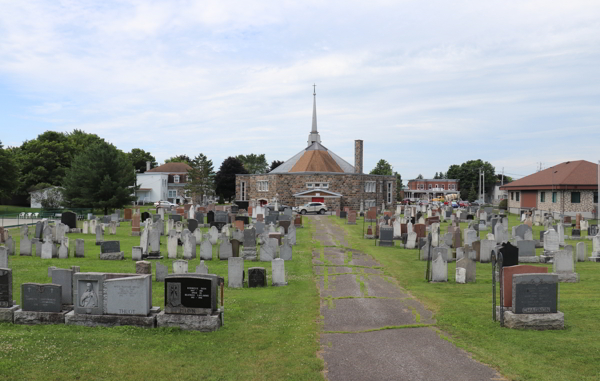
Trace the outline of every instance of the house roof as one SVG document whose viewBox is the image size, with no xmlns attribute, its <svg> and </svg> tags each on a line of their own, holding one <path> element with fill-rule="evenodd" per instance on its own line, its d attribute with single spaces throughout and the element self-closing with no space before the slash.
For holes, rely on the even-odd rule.
<svg viewBox="0 0 600 381">
<path fill-rule="evenodd" d="M 354 173 L 354 167 L 318 142 L 313 142 L 312 144 L 270 172 L 275 174 L 278 173 L 316 172 L 343 173 Z"/>
<path fill-rule="evenodd" d="M 533 189 L 565 189 L 569 188 L 584 189 L 598 189 L 598 165 L 588 161 L 580 160 L 578 161 L 570 161 L 562 163 L 504 185 L 499 189 L 506 190 Z"/>
<path fill-rule="evenodd" d="M 169 162 L 148 171 L 146 172 L 150 172 L 173 173 L 187 173 L 187 171 L 192 168 L 187 163 L 175 162 Z"/>
</svg>

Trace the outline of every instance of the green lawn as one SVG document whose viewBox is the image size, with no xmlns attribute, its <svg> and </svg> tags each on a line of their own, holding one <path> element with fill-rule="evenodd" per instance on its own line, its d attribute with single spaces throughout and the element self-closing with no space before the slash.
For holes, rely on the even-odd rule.
<svg viewBox="0 0 600 381">
<path fill-rule="evenodd" d="M 259 289 L 225 289 L 225 324 L 218 332 L 204 333 L 171 329 L 144 329 L 131 327 L 93 328 L 60 325 L 50 326 L 22 326 L 0 322 L 0 380 L 53 380 L 74 379 L 97 380 L 199 380 L 322 380 L 323 361 L 317 358 L 319 322 L 319 300 L 311 265 L 312 247 L 320 247 L 312 238 L 313 225 L 305 218 L 305 228 L 297 230 L 298 245 L 294 247 L 294 260 L 285 262 L 288 286 Z M 139 244 L 139 237 L 130 237 L 131 223 L 121 223 L 116 236 L 105 236 L 105 240 L 118 239 L 127 259 L 123 261 L 102 261 L 98 259 L 99 247 L 95 245 L 95 235 L 69 234 L 72 244 L 76 238 L 85 238 L 86 258 L 78 258 L 43 260 L 36 257 L 9 257 L 10 264 L 13 269 L 14 300 L 20 301 L 20 285 L 25 282 L 50 283 L 46 269 L 53 265 L 64 269 L 77 264 L 83 272 L 135 272 L 135 264 L 131 259 L 131 247 Z M 164 307 L 164 283 L 153 282 L 153 305 Z M 227 277 L 227 261 L 206 261 L 210 272 Z M 271 269 L 270 262 L 247 262 L 244 267 L 266 267 L 270 281 Z M 200 262 L 199 258 L 189 262 L 189 271 L 193 272 Z M 166 258 L 166 240 L 163 236 L 161 249 Z M 172 260 L 164 259 L 162 263 L 169 266 L 172 273 Z M 18 230 L 12 229 L 12 236 L 19 242 Z"/>
<path fill-rule="evenodd" d="M 458 284 L 454 283 L 455 263 L 448 263 L 449 283 L 427 283 L 424 279 L 426 262 L 417 260 L 417 251 L 385 247 L 375 247 L 373 240 L 362 239 L 362 219 L 355 225 L 346 225 L 342 219 L 329 217 L 350 233 L 349 242 L 350 247 L 373 255 L 384 267 L 386 274 L 391 276 L 435 313 L 438 327 L 449 335 L 450 341 L 473 354 L 474 358 L 497 369 L 508 378 L 516 380 L 600 380 L 600 330 L 597 325 L 600 312 L 600 264 L 589 262 L 575 264 L 582 281 L 576 284 L 560 283 L 559 310 L 565 313 L 565 329 L 561 331 L 537 331 L 515 330 L 500 327 L 499 323 L 492 320 L 492 275 L 491 264 L 477 264 L 477 282 L 472 284 Z M 509 216 L 509 229 L 519 224 L 517 216 Z M 534 227 L 534 238 L 539 238 L 539 232 L 544 227 Z M 590 254 L 592 246 L 591 241 L 585 240 Z M 448 223 L 443 223 L 441 229 L 445 234 Z M 567 240 L 567 244 L 575 245 L 578 241 Z M 552 272 L 552 265 L 541 264 L 537 266 L 547 266 Z M 461 229 L 468 225 L 463 223 Z"/>
</svg>

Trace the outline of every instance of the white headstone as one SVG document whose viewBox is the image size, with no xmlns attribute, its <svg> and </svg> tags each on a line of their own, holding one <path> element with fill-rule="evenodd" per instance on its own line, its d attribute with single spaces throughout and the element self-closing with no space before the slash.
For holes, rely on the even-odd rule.
<svg viewBox="0 0 600 381">
<path fill-rule="evenodd" d="M 447 264 L 442 255 L 438 255 L 432 262 L 432 282 L 447 282 L 447 274 L 448 273 Z"/>
<path fill-rule="evenodd" d="M 173 273 L 176 274 L 186 274 L 188 271 L 188 261 L 186 260 L 177 260 L 173 261 Z"/>
<path fill-rule="evenodd" d="M 279 259 L 275 259 L 271 262 L 272 264 L 272 286 L 282 286 L 287 285 L 285 274 L 285 264 L 283 259 L 277 258 Z"/>
<path fill-rule="evenodd" d="M 244 259 L 241 257 L 228 257 L 228 288 L 243 288 L 244 268 Z"/>
<path fill-rule="evenodd" d="M 584 262 L 586 261 L 587 253 L 587 246 L 585 242 L 578 242 L 576 246 L 577 257 L 577 261 L 580 262 Z"/>
</svg>

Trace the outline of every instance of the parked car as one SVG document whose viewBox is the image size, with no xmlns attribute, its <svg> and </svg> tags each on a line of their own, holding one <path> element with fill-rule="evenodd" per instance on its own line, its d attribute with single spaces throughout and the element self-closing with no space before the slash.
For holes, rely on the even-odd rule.
<svg viewBox="0 0 600 381">
<path fill-rule="evenodd" d="M 459 204 L 460 207 L 466 207 L 470 206 L 469 202 L 467 201 L 460 201 Z"/>
<path fill-rule="evenodd" d="M 459 206 L 459 204 L 457 202 L 453 201 L 452 201 L 451 206 L 454 208 L 458 208 Z"/>
<path fill-rule="evenodd" d="M 155 208 L 156 207 L 160 207 L 159 206 L 164 208 L 171 209 L 177 207 L 177 204 L 172 203 L 168 201 L 161 201 L 163 200 L 154 203 Z"/>
<path fill-rule="evenodd" d="M 302 206 L 296 207 L 295 206 L 294 210 L 299 213 L 303 214 L 303 215 L 307 213 L 313 213 L 326 214 L 324 213 L 328 211 L 327 207 L 324 203 L 318 202 L 310 202 Z"/>
<path fill-rule="evenodd" d="M 278 209 L 279 211 L 283 211 L 286 208 L 293 208 L 287 205 L 282 204 L 278 204 Z M 274 211 L 275 207 L 275 204 L 267 204 L 263 207 L 265 207 L 273 211 Z"/>
<path fill-rule="evenodd" d="M 474 201 L 470 203 L 470 206 L 481 206 L 481 205 L 478 201 Z"/>
</svg>

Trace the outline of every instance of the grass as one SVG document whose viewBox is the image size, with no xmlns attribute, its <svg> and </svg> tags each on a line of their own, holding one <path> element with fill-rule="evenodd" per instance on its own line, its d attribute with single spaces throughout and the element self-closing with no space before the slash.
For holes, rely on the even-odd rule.
<svg viewBox="0 0 600 381">
<path fill-rule="evenodd" d="M 53 380 L 74 379 L 97 380 L 124 380 L 128 379 L 161 380 L 173 379 L 188 380 L 322 380 L 323 361 L 315 355 L 319 349 L 319 299 L 311 266 L 313 225 L 305 218 L 305 228 L 296 230 L 298 245 L 294 247 L 293 260 L 285 263 L 288 286 L 280 287 L 225 289 L 225 325 L 217 332 L 205 333 L 163 328 L 145 329 L 132 327 L 94 328 L 61 325 L 45 326 L 23 326 L 0 322 L 0 380 Z M 10 256 L 9 263 L 13 270 L 14 300 L 20 301 L 20 285 L 25 282 L 50 283 L 47 273 L 48 266 L 67 268 L 77 264 L 83 272 L 110 272 L 135 273 L 135 264 L 131 259 L 131 247 L 139 244 L 139 237 L 130 237 L 131 223 L 122 223 L 115 236 L 106 235 L 105 240 L 119 240 L 126 257 L 125 261 L 102 261 L 98 259 L 99 247 L 95 245 L 95 235 L 69 234 L 72 247 L 76 238 L 85 238 L 85 258 L 78 258 L 43 260 L 37 257 Z M 164 307 L 164 283 L 153 282 L 153 305 Z M 210 272 L 227 277 L 227 261 L 205 261 Z M 266 267 L 270 282 L 271 266 L 267 262 L 246 262 L 245 267 Z M 189 271 L 193 272 L 200 262 L 199 258 L 189 262 Z M 18 230 L 12 229 L 12 236 L 19 244 Z M 166 255 L 166 240 L 163 236 L 161 251 Z M 169 266 L 172 273 L 172 260 L 164 259 L 162 263 Z"/>
<path fill-rule="evenodd" d="M 477 277 L 475 283 L 463 285 L 454 282 L 455 263 L 448 263 L 449 279 L 448 283 L 427 283 L 424 279 L 426 262 L 418 260 L 415 250 L 374 246 L 374 241 L 362 238 L 363 226 L 361 221 L 354 225 L 346 225 L 342 219 L 332 216 L 331 220 L 341 226 L 349 233 L 348 242 L 352 249 L 357 249 L 370 254 L 384 266 L 385 274 L 394 277 L 402 286 L 434 312 L 437 320 L 436 326 L 449 335 L 449 340 L 472 354 L 474 358 L 495 368 L 511 380 L 600 380 L 600 374 L 600 331 L 597 326 L 600 313 L 600 264 L 590 262 L 576 263 L 576 272 L 580 273 L 581 282 L 574 284 L 560 283 L 559 310 L 565 314 L 565 329 L 560 331 L 542 331 L 514 330 L 500 327 L 499 323 L 492 320 L 492 265 L 477 263 Z M 509 230 L 519 223 L 517 216 L 511 215 L 509 219 Z M 544 227 L 534 227 L 534 238 L 539 238 L 539 232 Z M 591 241 L 585 240 L 590 254 L 592 246 Z M 442 232 L 446 231 L 448 223 L 442 223 Z M 567 240 L 567 244 L 575 245 L 579 241 Z M 552 265 L 538 264 L 547 267 L 552 271 Z M 462 223 L 461 228 L 465 228 L 468 224 Z M 481 232 L 482 236 L 489 232 Z M 565 233 L 570 234 L 570 229 Z"/>
</svg>

